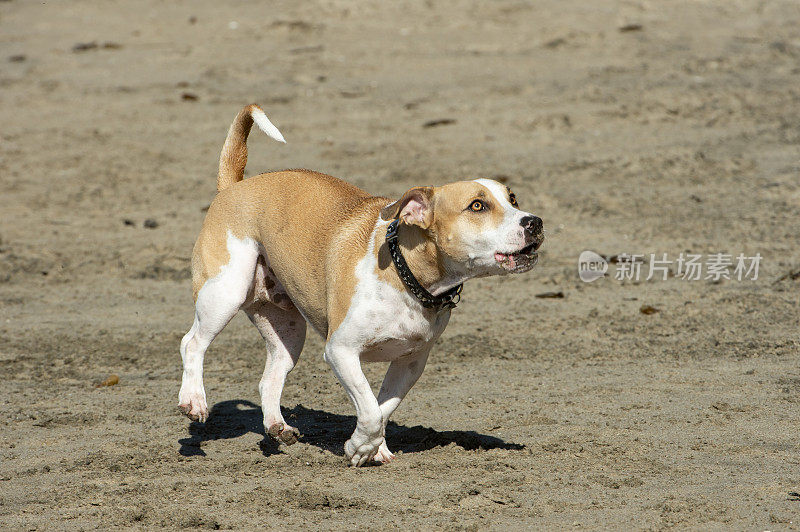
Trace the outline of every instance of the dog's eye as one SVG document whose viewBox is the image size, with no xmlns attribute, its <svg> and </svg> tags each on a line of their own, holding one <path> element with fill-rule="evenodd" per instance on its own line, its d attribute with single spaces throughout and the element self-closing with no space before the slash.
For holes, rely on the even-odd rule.
<svg viewBox="0 0 800 532">
<path fill-rule="evenodd" d="M 483 211 L 486 207 L 483 201 L 479 200 L 474 200 L 471 204 L 469 208 L 474 212 L 478 212 Z"/>
<path fill-rule="evenodd" d="M 512 206 L 517 207 L 518 205 L 516 198 L 517 197 L 513 194 L 511 194 L 509 198 L 509 202 L 510 202 Z"/>
</svg>

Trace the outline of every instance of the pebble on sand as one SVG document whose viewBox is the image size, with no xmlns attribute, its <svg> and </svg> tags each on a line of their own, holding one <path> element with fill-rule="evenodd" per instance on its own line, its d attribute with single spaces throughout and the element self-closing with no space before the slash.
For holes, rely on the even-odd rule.
<svg viewBox="0 0 800 532">
<path fill-rule="evenodd" d="M 115 374 L 111 374 L 101 383 L 96 387 L 106 387 L 113 386 L 119 383 L 119 376 Z"/>
</svg>

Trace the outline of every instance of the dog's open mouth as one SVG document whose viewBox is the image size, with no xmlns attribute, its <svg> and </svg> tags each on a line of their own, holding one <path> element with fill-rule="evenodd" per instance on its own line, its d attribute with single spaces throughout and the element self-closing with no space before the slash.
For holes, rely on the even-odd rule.
<svg viewBox="0 0 800 532">
<path fill-rule="evenodd" d="M 506 270 L 513 273 L 519 273 L 530 270 L 538 262 L 538 255 L 537 250 L 542 241 L 536 241 L 514 252 L 510 253 L 495 252 L 495 258 L 499 265 Z"/>
</svg>

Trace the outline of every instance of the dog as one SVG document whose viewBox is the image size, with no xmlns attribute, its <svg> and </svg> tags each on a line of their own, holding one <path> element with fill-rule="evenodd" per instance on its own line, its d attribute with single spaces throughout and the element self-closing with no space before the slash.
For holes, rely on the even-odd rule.
<svg viewBox="0 0 800 532">
<path fill-rule="evenodd" d="M 544 239 L 542 219 L 519 208 L 516 197 L 506 185 L 487 179 L 411 188 L 398 199 L 374 196 L 337 178 L 309 170 L 287 170 L 262 174 L 243 180 L 247 156 L 247 139 L 254 121 L 270 138 L 286 142 L 259 106 L 252 104 L 241 109 L 230 127 L 220 158 L 216 197 L 211 204 L 194 247 L 191 262 L 195 315 L 193 325 L 179 345 L 184 367 L 178 407 L 193 421 L 205 422 L 209 414 L 202 376 L 204 354 L 212 341 L 240 309 L 244 311 L 266 341 L 267 361 L 259 384 L 266 434 L 288 446 L 299 440 L 299 432 L 281 417 L 280 399 L 285 379 L 297 362 L 304 344 L 307 323 L 326 340 L 324 357 L 355 406 L 357 425 L 343 451 L 353 467 L 372 461 L 386 464 L 395 458 L 385 444 L 385 427 L 391 415 L 423 372 L 431 347 L 442 333 L 460 296 L 462 283 L 471 278 L 530 271 L 538 261 L 538 250 Z M 377 399 L 362 371 L 361 362 L 389 362 L 389 366 Z"/>
</svg>

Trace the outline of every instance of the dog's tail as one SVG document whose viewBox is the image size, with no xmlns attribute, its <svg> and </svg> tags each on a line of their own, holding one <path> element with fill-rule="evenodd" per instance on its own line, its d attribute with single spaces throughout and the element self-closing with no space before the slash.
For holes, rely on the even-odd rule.
<svg viewBox="0 0 800 532">
<path fill-rule="evenodd" d="M 263 132 L 277 141 L 285 143 L 285 139 L 280 132 L 270 121 L 262 109 L 257 104 L 252 104 L 245 107 L 240 111 L 231 125 L 220 157 L 217 187 L 218 192 L 243 179 L 244 171 L 247 161 L 247 139 L 254 121 Z"/>
</svg>

